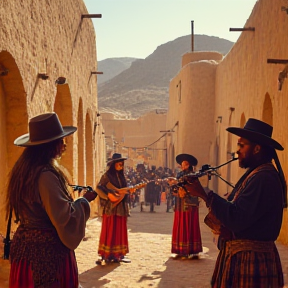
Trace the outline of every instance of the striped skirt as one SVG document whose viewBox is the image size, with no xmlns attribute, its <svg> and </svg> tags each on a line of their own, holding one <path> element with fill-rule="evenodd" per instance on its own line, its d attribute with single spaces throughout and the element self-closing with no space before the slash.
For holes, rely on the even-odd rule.
<svg viewBox="0 0 288 288">
<path fill-rule="evenodd" d="M 128 245 L 127 222 L 127 216 L 109 215 L 103 214 L 102 219 L 102 225 L 100 237 L 99 242 L 98 254 L 105 260 L 112 260 L 116 259 L 119 260 L 123 259 L 125 255 L 129 252 Z"/>
<path fill-rule="evenodd" d="M 198 207 L 194 206 L 191 210 L 185 211 L 174 211 L 174 219 L 172 235 L 172 247 L 171 252 L 180 255 L 187 256 L 190 254 L 196 254 L 202 251 L 202 245 L 200 229 L 199 222 L 199 218 Z"/>
<path fill-rule="evenodd" d="M 284 285 L 281 263 L 277 249 L 273 241 L 266 242 L 262 241 L 240 240 L 233 240 L 224 243 L 219 253 L 212 279 L 212 288 L 259 288 L 282 288 Z"/>
</svg>

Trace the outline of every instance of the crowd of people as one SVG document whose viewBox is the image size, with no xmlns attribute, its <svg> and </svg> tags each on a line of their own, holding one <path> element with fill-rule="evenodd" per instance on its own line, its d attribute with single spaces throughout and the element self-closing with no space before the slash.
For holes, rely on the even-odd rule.
<svg viewBox="0 0 288 288">
<path fill-rule="evenodd" d="M 175 173 L 170 169 L 165 167 L 161 167 L 156 168 L 156 166 L 152 165 L 151 168 L 142 164 L 138 164 L 135 169 L 128 167 L 126 170 L 126 176 L 129 186 L 137 186 L 138 185 L 142 188 L 136 189 L 135 193 L 130 194 L 129 202 L 130 208 L 134 207 L 139 206 L 141 212 L 148 210 L 144 207 L 149 206 L 149 212 L 154 213 L 155 211 L 155 205 L 160 206 L 163 192 L 165 195 L 167 206 L 166 212 L 170 212 L 173 207 L 174 201 L 174 196 L 171 188 L 165 180 L 169 177 L 174 177 Z"/>
<path fill-rule="evenodd" d="M 82 197 L 74 199 L 69 189 L 69 181 L 58 165 L 56 160 L 67 150 L 64 138 L 74 133 L 78 128 L 71 126 L 62 126 L 56 113 L 45 113 L 29 119 L 29 133 L 16 138 L 14 144 L 25 148 L 10 173 L 7 192 L 7 217 L 10 224 L 12 216 L 18 224 L 12 243 L 4 243 L 10 246 L 6 251 L 11 263 L 9 288 L 30 287 L 75 288 L 79 286 L 77 264 L 74 251 L 85 236 L 85 227 L 90 215 L 90 203 L 98 196 L 102 210 L 102 223 L 98 249 L 99 258 L 95 264 L 112 263 L 130 263 L 127 224 L 131 208 L 137 205 L 142 213 L 147 205 L 152 214 L 156 205 L 160 205 L 162 192 L 166 195 L 167 211 L 174 210 L 171 247 L 175 259 L 197 258 L 202 249 L 201 233 L 199 223 L 199 198 L 203 199 L 209 209 L 204 221 L 219 238 L 217 244 L 219 252 L 211 282 L 211 288 L 228 288 L 232 287 L 251 288 L 280 288 L 284 286 L 283 275 L 280 258 L 275 243 L 281 228 L 283 212 L 283 207 L 287 207 L 286 182 L 276 151 L 285 149 L 272 137 L 273 127 L 262 121 L 250 118 L 243 128 L 228 127 L 227 131 L 238 136 L 237 151 L 239 167 L 247 169 L 230 194 L 225 197 L 203 188 L 194 172 L 198 163 L 197 158 L 190 154 L 184 153 L 178 154 L 175 160 L 182 169 L 177 173 L 167 168 L 153 166 L 149 168 L 142 164 L 138 164 L 135 170 L 124 165 L 127 158 L 118 153 L 114 153 L 107 163 L 107 168 L 96 187 L 90 191 L 85 191 Z"/>
</svg>

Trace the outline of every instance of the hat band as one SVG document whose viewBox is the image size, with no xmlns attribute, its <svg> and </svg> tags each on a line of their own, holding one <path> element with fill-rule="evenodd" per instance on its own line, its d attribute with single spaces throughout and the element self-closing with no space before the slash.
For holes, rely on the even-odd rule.
<svg viewBox="0 0 288 288">
<path fill-rule="evenodd" d="M 264 136 L 271 138 L 272 134 L 272 133 L 269 135 L 264 132 L 255 130 L 256 129 L 252 129 L 245 127 L 244 130 L 245 130 L 257 133 L 258 134 L 262 134 Z"/>
</svg>

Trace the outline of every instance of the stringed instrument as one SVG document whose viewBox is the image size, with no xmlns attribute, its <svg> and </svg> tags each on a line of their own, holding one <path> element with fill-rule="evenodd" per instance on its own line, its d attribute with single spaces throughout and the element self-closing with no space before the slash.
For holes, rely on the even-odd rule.
<svg viewBox="0 0 288 288">
<path fill-rule="evenodd" d="M 119 204 L 127 194 L 133 193 L 138 189 L 140 189 L 146 186 L 148 184 L 146 183 L 140 183 L 133 186 L 126 187 L 122 188 L 116 188 L 111 182 L 107 182 L 109 183 L 105 186 L 109 189 L 113 190 L 117 192 L 117 195 L 116 195 L 112 193 L 108 193 L 108 199 L 112 202 L 112 206 L 113 208 Z"/>
</svg>

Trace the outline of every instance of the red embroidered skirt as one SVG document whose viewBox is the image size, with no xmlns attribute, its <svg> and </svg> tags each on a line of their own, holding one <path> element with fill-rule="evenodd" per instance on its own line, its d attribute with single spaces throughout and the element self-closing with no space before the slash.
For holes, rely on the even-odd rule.
<svg viewBox="0 0 288 288">
<path fill-rule="evenodd" d="M 116 259 L 120 260 L 129 252 L 128 245 L 127 222 L 127 216 L 109 215 L 104 214 L 102 218 L 102 225 L 100 237 L 99 241 L 99 245 L 98 254 L 104 259 L 111 260 Z"/>
<path fill-rule="evenodd" d="M 191 208 L 187 211 L 174 211 L 174 219 L 172 237 L 172 247 L 171 252 L 181 255 L 198 254 L 196 253 L 202 252 L 202 245 L 200 229 L 199 222 L 199 218 L 198 207 L 196 206 Z"/>
<path fill-rule="evenodd" d="M 48 284 L 46 282 L 45 287 L 54 288 L 78 288 L 78 271 L 75 256 L 72 250 L 70 254 L 65 258 L 58 272 L 55 276 L 58 280 L 56 280 L 52 283 Z M 31 267 L 25 259 L 20 261 L 16 261 L 11 264 L 9 283 L 9 288 L 37 288 L 34 284 L 33 277 L 33 273 Z"/>
</svg>

